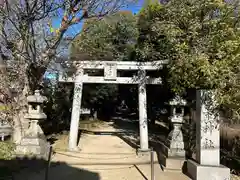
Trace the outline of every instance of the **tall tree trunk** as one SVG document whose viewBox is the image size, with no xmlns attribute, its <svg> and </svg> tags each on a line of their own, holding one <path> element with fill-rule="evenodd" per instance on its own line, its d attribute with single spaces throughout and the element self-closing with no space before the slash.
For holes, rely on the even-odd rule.
<svg viewBox="0 0 240 180">
<path fill-rule="evenodd" d="M 15 105 L 14 106 L 15 109 L 12 111 L 14 111 L 13 118 L 13 136 L 12 138 L 15 143 L 20 143 L 21 140 L 24 135 L 24 134 L 26 130 L 29 126 L 29 122 L 24 116 L 26 115 L 28 108 L 27 98 L 29 91 L 30 87 L 29 87 L 28 83 L 25 83 L 25 85 L 22 91 L 18 96 L 16 99 L 17 100 Z"/>
<path fill-rule="evenodd" d="M 7 68 L 7 64 L 0 54 L 0 102 L 2 101 L 1 99 L 9 99 L 9 104 L 11 104 L 11 111 L 8 115 L 9 119 L 11 119 L 11 123 L 13 128 L 13 134 L 12 138 L 15 143 L 19 143 L 23 136 L 29 126 L 28 120 L 24 118 L 27 112 L 28 107 L 27 98 L 28 95 L 33 93 L 37 89 L 40 87 L 44 73 L 49 62 L 49 56 L 52 56 L 52 51 L 48 51 L 42 55 L 42 60 L 47 64 L 42 64 L 42 66 L 38 66 L 37 64 L 31 63 L 31 61 L 23 58 L 24 57 L 17 58 L 17 61 L 20 62 L 18 67 L 17 72 L 20 71 L 19 76 L 15 79 L 13 81 L 9 79 L 9 74 Z M 17 96 L 14 98 L 11 87 L 12 85 L 16 85 L 17 89 Z M 18 42 L 18 46 L 20 50 L 22 46 L 22 42 Z M 3 101 L 4 105 L 8 105 L 8 103 Z M 0 118 L 5 118 L 5 116 L 1 116 L 0 112 Z"/>
</svg>

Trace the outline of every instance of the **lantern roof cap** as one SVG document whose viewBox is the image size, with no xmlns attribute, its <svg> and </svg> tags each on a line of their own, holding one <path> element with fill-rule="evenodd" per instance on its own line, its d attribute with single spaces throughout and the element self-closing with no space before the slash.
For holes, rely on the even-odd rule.
<svg viewBox="0 0 240 180">
<path fill-rule="evenodd" d="M 41 95 L 39 90 L 35 90 L 34 95 L 31 95 L 27 97 L 27 101 L 30 103 L 36 103 L 41 104 L 47 100 L 47 98 L 46 97 Z"/>
<path fill-rule="evenodd" d="M 179 96 L 175 96 L 174 98 L 169 101 L 169 105 L 176 106 L 186 106 L 187 105 L 187 101 L 183 99 L 183 98 Z"/>
</svg>

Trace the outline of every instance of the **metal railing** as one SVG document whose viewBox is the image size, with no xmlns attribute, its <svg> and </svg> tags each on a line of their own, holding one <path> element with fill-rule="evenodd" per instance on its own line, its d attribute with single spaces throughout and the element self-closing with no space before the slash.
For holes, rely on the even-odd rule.
<svg viewBox="0 0 240 180">
<path fill-rule="evenodd" d="M 52 152 L 53 150 L 51 145 L 50 147 L 48 157 L 47 164 L 45 172 L 45 180 L 48 180 L 49 175 L 49 171 L 51 163 Z"/>
<path fill-rule="evenodd" d="M 151 148 L 150 155 L 151 171 L 151 180 L 155 180 L 154 166 L 154 153 L 153 148 Z"/>
</svg>

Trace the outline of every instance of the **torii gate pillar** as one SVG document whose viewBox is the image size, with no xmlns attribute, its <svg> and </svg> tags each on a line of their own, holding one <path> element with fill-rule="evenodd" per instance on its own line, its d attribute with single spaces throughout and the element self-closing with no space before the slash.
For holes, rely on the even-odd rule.
<svg viewBox="0 0 240 180">
<path fill-rule="evenodd" d="M 157 70 L 163 66 L 163 64 L 167 64 L 169 61 L 145 62 L 128 62 L 106 61 L 80 61 L 76 62 L 78 72 L 73 76 L 63 77 L 62 71 L 58 79 L 61 82 L 73 82 L 75 86 L 74 89 L 74 95 L 73 100 L 71 121 L 69 139 L 69 143 L 68 148 L 70 151 L 74 151 L 78 150 L 78 132 L 81 107 L 82 93 L 83 83 L 96 83 L 119 84 L 134 84 L 138 85 L 139 109 L 139 121 L 140 143 L 140 147 L 139 152 L 149 151 L 148 134 L 147 106 L 146 84 L 161 84 L 162 82 L 161 78 L 151 78 L 146 76 L 146 70 Z M 138 70 L 138 77 L 117 77 L 117 70 Z M 84 75 L 84 69 L 104 69 L 104 77 Z"/>
<path fill-rule="evenodd" d="M 140 76 L 142 81 L 138 84 L 138 88 L 139 106 L 139 123 L 140 141 L 140 147 L 139 151 L 147 151 L 149 150 L 148 135 L 148 127 L 147 110 L 147 99 L 146 88 L 146 84 L 144 81 L 144 79 L 146 75 L 146 71 L 139 71 L 139 78 Z"/>
<path fill-rule="evenodd" d="M 82 93 L 83 85 L 82 78 L 83 74 L 83 70 L 81 68 L 80 71 L 76 72 L 78 73 L 76 76 L 76 81 L 74 84 L 74 91 L 72 107 L 71 122 L 70 126 L 69 141 L 68 147 L 69 151 L 78 151 L 78 139 L 79 123 L 81 107 Z"/>
</svg>

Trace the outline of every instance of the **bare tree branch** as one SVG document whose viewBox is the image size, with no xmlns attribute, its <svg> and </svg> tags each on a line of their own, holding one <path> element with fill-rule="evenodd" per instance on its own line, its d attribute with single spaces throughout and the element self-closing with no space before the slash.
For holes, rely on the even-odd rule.
<svg viewBox="0 0 240 180">
<path fill-rule="evenodd" d="M 70 27 L 87 19 L 92 18 L 100 18 L 114 12 L 131 1 L 132 0 L 30 0 L 0 0 L 0 101 L 6 103 L 8 102 L 13 109 L 11 116 L 17 121 L 22 121 L 21 117 L 18 115 L 23 113 L 26 107 L 26 98 L 27 94 L 36 89 L 41 85 L 43 76 L 51 61 L 53 61 L 59 46 L 64 38 L 67 31 Z M 55 18 L 61 19 L 61 23 L 59 28 L 52 31 L 50 21 Z M 14 88 L 17 95 L 13 98 L 12 92 Z M 8 53 L 2 52 L 3 49 L 7 49 Z M 2 115 L 0 112 L 0 119 Z"/>
</svg>

